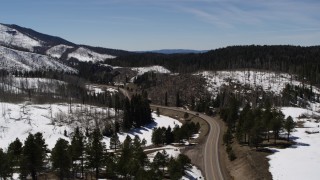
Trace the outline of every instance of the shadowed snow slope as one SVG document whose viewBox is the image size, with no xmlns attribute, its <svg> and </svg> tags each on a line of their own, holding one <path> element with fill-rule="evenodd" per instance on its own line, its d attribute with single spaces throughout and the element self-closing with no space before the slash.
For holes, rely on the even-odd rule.
<svg viewBox="0 0 320 180">
<path fill-rule="evenodd" d="M 4 25 L 0 24 L 0 44 L 8 46 L 13 46 L 23 48 L 32 51 L 34 50 L 34 47 L 38 47 L 41 46 L 41 42 L 32 38 L 28 36 L 23 34 L 16 30 L 8 27 Z"/>
<path fill-rule="evenodd" d="M 77 70 L 74 69 L 68 66 L 63 64 L 51 57 L 43 55 L 15 50 L 8 48 L 0 46 L 0 69 L 6 69 L 4 70 L 14 71 L 18 70 L 23 71 L 47 70 L 51 70 L 62 71 L 73 73 L 77 73 Z"/>
<path fill-rule="evenodd" d="M 106 54 L 100 54 L 85 48 L 81 47 L 79 48 L 73 52 L 69 54 L 68 55 L 68 59 L 73 58 L 71 57 L 78 59 L 80 61 L 90 61 L 95 62 L 104 61 L 106 59 L 111 59 L 116 57 Z"/>
</svg>

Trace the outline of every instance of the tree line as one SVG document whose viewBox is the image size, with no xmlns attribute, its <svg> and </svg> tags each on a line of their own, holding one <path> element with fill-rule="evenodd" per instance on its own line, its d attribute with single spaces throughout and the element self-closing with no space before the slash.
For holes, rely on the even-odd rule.
<svg viewBox="0 0 320 180">
<path fill-rule="evenodd" d="M 298 75 L 300 80 L 304 80 L 305 77 L 311 84 L 319 84 L 320 80 L 320 62 L 317 60 L 320 55 L 320 46 L 315 46 L 307 47 L 283 45 L 267 46 L 249 45 L 251 46 L 231 46 L 210 51 L 205 53 L 193 54 L 173 54 L 169 55 L 153 53 L 142 53 L 132 54 L 125 56 L 120 56 L 114 59 L 109 59 L 104 62 L 107 64 L 125 67 L 149 66 L 154 65 L 160 65 L 165 67 L 173 72 L 182 73 L 187 73 L 205 70 L 221 70 L 244 69 L 257 69 L 274 71 L 279 72 L 284 72 Z"/>
<path fill-rule="evenodd" d="M 171 129 L 170 125 L 168 128 L 162 127 L 157 128 L 153 129 L 152 136 L 152 143 L 156 145 L 161 145 L 170 144 L 176 142 L 176 143 L 180 143 L 185 139 L 189 139 L 193 136 L 191 135 L 198 133 L 200 129 L 200 125 L 199 123 L 189 122 L 191 123 L 186 123 L 181 126 L 182 127 L 176 126 L 172 129 Z"/>
<path fill-rule="evenodd" d="M 77 127 L 71 139 L 71 143 L 64 139 L 58 139 L 53 149 L 49 150 L 41 133 L 30 134 L 23 144 L 18 138 L 10 144 L 6 152 L 0 149 L 0 177 L 4 179 L 10 179 L 13 173 L 20 173 L 20 178 L 25 179 L 29 174 L 35 180 L 40 178 L 40 176 L 45 176 L 51 173 L 55 173 L 61 180 L 65 178 L 87 178 L 91 177 L 100 178 L 123 179 L 162 179 L 168 174 L 171 179 L 180 179 L 184 173 L 185 169 L 189 167 L 191 162 L 187 156 L 181 155 L 176 159 L 168 156 L 165 151 L 156 154 L 153 162 L 150 162 L 146 154 L 143 150 L 144 142 L 136 135 L 133 140 L 129 135 L 122 144 L 119 143 L 120 150 L 115 151 L 107 150 L 104 142 L 102 141 L 103 137 L 99 129 L 95 129 L 87 139 Z M 167 170 L 164 170 L 165 166 Z"/>
<path fill-rule="evenodd" d="M 259 148 L 265 144 L 269 144 L 270 139 L 273 139 L 273 144 L 277 146 L 277 140 L 280 139 L 280 132 L 284 129 L 287 133 L 287 141 L 290 141 L 289 137 L 295 126 L 295 122 L 294 122 L 292 117 L 290 116 L 286 118 L 281 111 L 275 108 L 271 108 L 271 104 L 268 102 L 263 106 L 259 106 L 253 109 L 248 102 L 240 112 L 240 103 L 235 97 L 231 97 L 231 100 L 228 105 L 220 110 L 220 115 L 222 119 L 226 122 L 228 128 L 226 132 L 223 137 L 223 140 L 229 155 L 229 160 L 234 160 L 236 157 L 232 149 L 231 145 L 234 138 L 241 144 L 245 144 L 249 146 Z"/>
</svg>

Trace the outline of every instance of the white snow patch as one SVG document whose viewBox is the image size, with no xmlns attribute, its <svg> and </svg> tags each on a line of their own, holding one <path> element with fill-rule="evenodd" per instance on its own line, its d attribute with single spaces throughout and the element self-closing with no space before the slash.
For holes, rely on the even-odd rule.
<svg viewBox="0 0 320 180">
<path fill-rule="evenodd" d="M 153 72 L 167 74 L 171 73 L 170 70 L 166 69 L 165 67 L 156 65 L 157 66 L 142 67 L 130 68 L 134 71 L 137 71 L 139 76 L 140 75 L 141 75 L 147 72 L 151 72 L 151 71 Z"/>
<path fill-rule="evenodd" d="M 202 174 L 201 170 L 196 167 L 197 166 L 193 166 L 189 169 L 188 169 L 185 171 L 186 175 L 182 177 L 182 180 L 199 180 L 203 179 L 203 180 L 205 179 L 203 175 Z"/>
<path fill-rule="evenodd" d="M 81 47 L 79 48 L 73 52 L 67 55 L 69 60 L 72 57 L 78 59 L 80 61 L 90 62 L 89 61 L 95 62 L 104 61 L 106 59 L 111 59 L 116 57 L 111 55 L 105 54 L 100 54 L 90 50 L 86 48 Z"/>
<path fill-rule="evenodd" d="M 207 87 L 208 91 L 215 95 L 219 92 L 221 86 L 228 86 L 234 83 L 239 84 L 243 86 L 248 86 L 253 89 L 260 87 L 265 91 L 274 93 L 278 95 L 280 94 L 287 84 L 299 86 L 303 86 L 301 82 L 297 81 L 295 75 L 292 75 L 285 73 L 266 72 L 260 71 L 202 71 L 193 75 L 199 75 L 205 78 L 207 83 Z M 319 89 L 313 86 L 313 92 L 319 94 Z"/>
<path fill-rule="evenodd" d="M 304 179 L 315 180 L 319 179 L 320 175 L 319 167 L 320 159 L 320 133 L 311 134 L 307 134 L 306 131 L 315 132 L 320 131 L 319 124 L 318 120 L 310 118 L 300 119 L 296 119 L 300 116 L 304 114 L 308 117 L 316 116 L 320 115 L 319 113 L 304 109 L 290 107 L 286 107 L 281 109 L 285 116 L 292 116 L 295 121 L 304 121 L 304 128 L 298 128 L 291 134 L 295 139 L 296 144 L 288 148 L 284 149 L 272 149 L 277 152 L 267 157 L 270 159 L 270 166 L 269 171 L 273 174 L 273 179 L 277 180 L 296 179 Z"/>
<path fill-rule="evenodd" d="M 60 45 L 54 46 L 47 50 L 46 53 L 48 55 L 52 57 L 59 58 L 61 58 L 62 54 L 68 49 L 72 48 L 72 46 L 69 46 L 61 44 Z"/>
<path fill-rule="evenodd" d="M 154 128 L 162 127 L 166 127 L 166 128 L 170 126 L 172 129 L 176 126 L 180 126 L 183 124 L 179 122 L 179 121 L 169 117 L 160 115 L 159 117 L 154 113 L 152 113 L 153 119 L 154 117 L 154 122 L 141 128 L 137 128 L 132 130 L 128 133 L 118 133 L 119 139 L 121 143 L 124 142 L 125 139 L 128 134 L 132 139 L 133 139 L 135 135 L 138 135 L 141 140 L 144 139 L 146 140 L 146 146 L 152 145 L 152 132 Z M 105 136 L 104 141 L 106 144 L 108 149 L 110 149 L 110 138 L 106 137 Z"/>
<path fill-rule="evenodd" d="M 51 57 L 34 53 L 26 52 L 15 50 L 1 46 L 0 47 L 0 69 L 4 69 L 10 71 L 25 71 L 46 70 L 52 70 L 63 71 L 73 73 L 77 73 L 78 71 L 68 66 L 63 64 Z"/>
<path fill-rule="evenodd" d="M 34 49 L 34 47 L 41 46 L 41 42 L 30 37 L 12 28 L 10 28 L 4 25 L 0 24 L 0 44 L 12 46 L 15 46 L 27 49 L 31 51 L 35 50 Z"/>
</svg>

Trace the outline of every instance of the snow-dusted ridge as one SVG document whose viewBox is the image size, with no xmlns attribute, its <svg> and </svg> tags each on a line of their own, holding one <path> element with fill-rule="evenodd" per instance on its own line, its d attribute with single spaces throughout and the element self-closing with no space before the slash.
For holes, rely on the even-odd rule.
<svg viewBox="0 0 320 180">
<path fill-rule="evenodd" d="M 131 68 L 131 70 L 139 72 L 138 73 L 138 75 L 141 75 L 147 72 L 151 72 L 151 71 L 153 72 L 167 74 L 171 73 L 171 71 L 162 66 L 156 65 L 155 66 L 143 67 L 139 67 Z"/>
<path fill-rule="evenodd" d="M 194 74 L 201 76 L 206 79 L 207 84 L 206 86 L 209 92 L 212 92 L 215 96 L 217 92 L 219 92 L 221 86 L 228 86 L 233 83 L 240 84 L 243 86 L 248 86 L 253 89 L 260 87 L 265 91 L 274 93 L 278 95 L 280 94 L 287 84 L 299 86 L 303 84 L 299 81 L 295 80 L 295 75 L 291 75 L 286 73 L 279 73 L 263 71 L 204 71 Z M 313 90 L 316 94 L 320 92 L 318 88 L 314 87 Z"/>
<path fill-rule="evenodd" d="M 11 71 L 17 71 L 15 70 L 24 71 L 46 70 L 51 70 L 62 71 L 71 73 L 75 73 L 79 72 L 75 69 L 61 63 L 55 59 L 48 56 L 38 54 L 34 53 L 20 51 L 0 46 L 0 69 L 3 69 Z"/>
<path fill-rule="evenodd" d="M 38 47 L 41 46 L 41 42 L 26 35 L 16 30 L 6 26 L 2 24 L 0 24 L 0 45 L 13 46 L 19 47 L 33 51 L 34 49 L 34 47 Z"/>
<path fill-rule="evenodd" d="M 68 49 L 73 48 L 72 46 L 69 46 L 61 44 L 60 45 L 54 46 L 47 50 L 46 53 L 48 55 L 52 57 L 59 58 L 61 58 L 62 54 Z"/>
<path fill-rule="evenodd" d="M 106 59 L 111 59 L 116 57 L 111 55 L 105 54 L 100 54 L 90 50 L 86 48 L 80 47 L 74 51 L 73 52 L 68 54 L 68 59 L 73 58 L 71 57 L 78 59 L 80 61 L 90 62 L 89 61 L 95 62 L 104 61 Z"/>
</svg>

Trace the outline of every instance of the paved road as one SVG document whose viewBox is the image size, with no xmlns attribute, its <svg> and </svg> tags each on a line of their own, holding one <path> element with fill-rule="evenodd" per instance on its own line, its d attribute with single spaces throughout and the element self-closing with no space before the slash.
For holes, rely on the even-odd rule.
<svg viewBox="0 0 320 180">
<path fill-rule="evenodd" d="M 207 180 L 223 180 L 224 178 L 220 167 L 219 152 L 219 145 L 220 127 L 217 121 L 217 120 L 212 117 L 202 114 L 199 113 L 199 117 L 206 121 L 209 124 L 210 130 L 206 140 L 205 148 L 203 150 L 204 162 L 205 172 L 205 176 Z M 174 107 L 170 107 L 154 105 L 150 105 L 153 107 L 156 107 L 173 110 L 182 112 L 186 112 L 190 114 L 196 115 L 197 113 L 198 112 L 190 111 Z M 124 95 L 130 99 L 131 99 L 131 95 L 130 94 L 126 89 L 120 88 L 119 89 Z M 117 88 L 112 86 L 107 86 L 105 85 L 104 87 Z"/>
<path fill-rule="evenodd" d="M 204 162 L 205 172 L 205 176 L 207 180 L 223 180 L 224 178 L 221 171 L 219 157 L 219 143 L 220 127 L 216 120 L 212 117 L 204 115 L 199 113 L 199 117 L 203 119 L 208 123 L 210 127 L 210 131 L 207 137 L 207 138 L 204 150 L 203 148 Z M 153 107 L 157 107 L 167 109 L 184 112 L 187 112 L 191 114 L 196 115 L 196 112 L 181 109 L 174 107 L 167 107 L 155 105 L 150 105 Z"/>
</svg>

